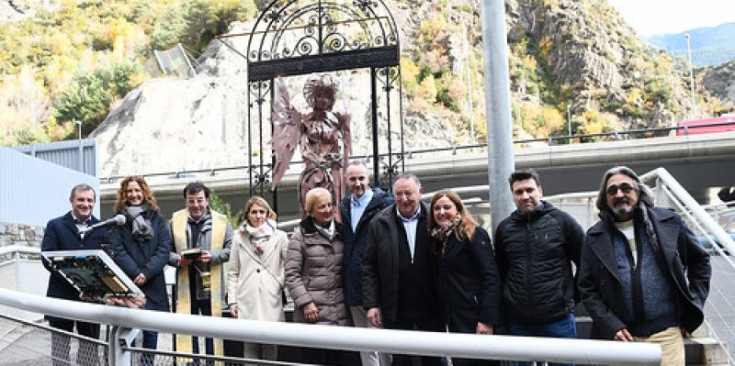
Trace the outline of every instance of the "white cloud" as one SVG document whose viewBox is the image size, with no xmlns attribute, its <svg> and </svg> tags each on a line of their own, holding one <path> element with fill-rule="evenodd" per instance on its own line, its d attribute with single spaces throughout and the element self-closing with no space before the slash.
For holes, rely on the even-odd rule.
<svg viewBox="0 0 735 366">
<path fill-rule="evenodd" d="M 656 34 L 667 34 L 676 33 L 700 27 L 709 27 L 731 22 L 735 22 L 735 0 L 699 0 L 695 1 L 687 0 L 607 0 L 610 4 L 616 8 L 630 25 L 642 36 L 648 36 Z"/>
</svg>

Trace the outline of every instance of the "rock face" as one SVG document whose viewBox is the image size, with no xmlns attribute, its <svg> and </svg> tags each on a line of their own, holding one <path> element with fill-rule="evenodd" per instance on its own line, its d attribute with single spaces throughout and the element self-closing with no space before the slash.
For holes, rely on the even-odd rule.
<svg viewBox="0 0 735 366">
<path fill-rule="evenodd" d="M 57 8 L 60 2 L 57 0 L 0 0 L 0 22 L 13 21 L 17 21 L 32 17 L 36 14 L 36 9 L 53 10 Z"/>
<path fill-rule="evenodd" d="M 684 115 L 689 105 L 686 84 L 682 81 L 683 71 L 656 60 L 657 51 L 644 42 L 640 41 L 632 28 L 626 24 L 616 10 L 603 0 L 542 2 L 523 0 L 507 0 L 506 11 L 508 18 L 508 38 L 510 47 L 526 42 L 533 48 L 540 65 L 541 75 L 545 75 L 558 87 L 566 88 L 569 101 L 575 114 L 588 110 L 598 110 L 615 114 L 621 117 L 620 129 L 636 127 L 658 127 L 675 124 L 679 116 Z M 512 89 L 517 92 L 525 90 L 524 80 L 512 80 Z M 637 106 L 642 113 L 626 113 L 626 105 Z M 658 97 L 656 89 L 666 89 L 666 97 Z M 638 94 L 644 94 L 644 101 L 634 96 Z M 658 84 L 654 89 L 651 84 Z"/>
<path fill-rule="evenodd" d="M 187 80 L 168 78 L 151 80 L 128 94 L 121 103 L 89 137 L 97 137 L 100 148 L 101 177 L 112 177 L 140 174 L 162 173 L 242 166 L 248 164 L 248 138 L 247 63 L 238 53 L 245 54 L 248 37 L 226 38 L 227 46 L 216 40 L 197 61 L 197 76 Z M 368 155 L 372 153 L 372 135 L 370 99 L 370 75 L 367 69 L 339 73 L 341 88 L 335 108 L 352 114 L 353 155 Z M 414 116 L 405 120 L 404 133 L 412 138 L 404 140 L 407 150 L 449 145 L 452 139 L 439 116 Z M 270 117 L 266 107 L 263 118 L 263 152 L 260 148 L 260 127 L 254 115 L 251 121 L 252 149 L 254 155 L 263 154 L 266 162 L 270 162 Z M 399 151 L 401 138 L 399 119 L 400 105 L 396 102 L 391 105 L 391 135 L 393 152 Z M 294 77 L 286 79 L 295 105 L 305 105 L 301 88 L 306 77 Z M 379 142 L 381 152 L 387 151 L 388 128 L 386 110 L 379 108 Z M 231 29 L 232 34 L 243 34 L 252 26 L 245 25 Z M 293 160 L 300 159 L 297 153 Z"/>
<path fill-rule="evenodd" d="M 506 0 L 508 40 L 511 50 L 522 48 L 529 54 L 533 53 L 539 64 L 535 74 L 544 81 L 510 75 L 513 100 L 530 101 L 555 107 L 571 103 L 573 113 L 578 116 L 589 109 L 623 116 L 619 128 L 651 127 L 675 124 L 678 115 L 684 114 L 690 103 L 686 87 L 677 68 L 654 65 L 655 51 L 639 42 L 633 31 L 604 0 L 575 1 L 569 0 L 548 1 Z M 128 95 L 92 135 L 97 137 L 101 146 L 102 177 L 133 174 L 221 168 L 248 164 L 247 61 L 217 40 L 197 61 L 198 75 L 189 80 L 161 79 L 148 82 Z M 465 35 L 454 32 L 432 41 L 445 51 L 449 69 L 456 75 L 463 74 L 464 46 L 469 38 L 470 54 L 482 55 L 480 2 L 476 0 L 449 0 L 440 4 L 433 1 L 386 1 L 400 29 L 402 56 L 419 59 L 430 53 L 429 47 L 421 43 L 418 29 L 424 20 L 441 8 L 448 23 L 465 25 Z M 406 150 L 441 147 L 469 142 L 466 122 L 462 114 L 445 108 L 407 108 L 412 101 L 404 98 L 402 106 L 393 100 L 390 119 L 393 123 L 390 135 L 394 152 L 398 152 L 401 139 L 398 112 L 405 110 L 403 134 Z M 343 88 L 335 107 L 352 113 L 353 156 L 372 153 L 369 93 L 369 76 L 365 69 L 339 73 Z M 270 125 L 263 125 L 263 152 L 258 144 L 260 127 L 253 120 L 253 152 L 269 160 Z M 388 140 L 385 111 L 380 111 L 379 142 L 383 153 Z M 226 38 L 229 45 L 241 54 L 246 52 L 247 36 Z M 472 91 L 476 111 L 484 111 L 484 89 L 475 85 Z M 291 96 L 301 96 L 302 79 L 295 77 L 288 80 Z M 667 95 L 659 98 L 653 82 L 664 86 Z M 246 33 L 253 25 L 232 28 L 231 33 Z M 479 72 L 472 77 L 481 86 L 483 77 Z M 541 94 L 537 85 L 545 82 L 548 88 Z M 511 54 L 517 61 L 525 54 Z M 559 93 L 551 99 L 543 93 Z M 651 70 L 660 68 L 655 79 Z M 466 81 L 463 75 L 455 80 Z"/>
<path fill-rule="evenodd" d="M 206 76 L 187 80 L 162 79 L 149 82 L 128 94 L 120 107 L 114 110 L 93 134 L 99 140 L 100 150 L 101 171 L 103 176 L 138 174 L 143 171 L 150 173 L 158 173 L 241 165 L 245 159 L 246 143 L 245 124 L 240 120 L 243 118 L 245 83 L 234 78 Z"/>
<path fill-rule="evenodd" d="M 120 106 L 112 111 L 101 125 L 90 135 L 97 138 L 100 148 L 101 173 L 103 177 L 148 173 L 160 173 L 244 165 L 247 161 L 247 140 L 245 95 L 247 87 L 244 64 L 234 52 L 225 53 L 222 45 L 216 42 L 201 59 L 198 76 L 187 80 L 165 78 L 148 81 L 127 95 Z"/>
<path fill-rule="evenodd" d="M 735 104 L 735 61 L 731 61 L 718 66 L 705 68 L 703 71 L 705 75 L 703 79 L 703 86 L 715 96 L 727 102 L 732 109 Z"/>
</svg>

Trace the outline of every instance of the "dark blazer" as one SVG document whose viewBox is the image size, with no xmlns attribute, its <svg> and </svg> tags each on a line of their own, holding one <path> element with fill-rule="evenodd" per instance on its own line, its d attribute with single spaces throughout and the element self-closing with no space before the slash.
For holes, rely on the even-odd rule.
<svg viewBox="0 0 735 366">
<path fill-rule="evenodd" d="M 68 213 L 62 216 L 51 220 L 47 223 L 41 246 L 41 251 L 80 250 L 85 250 L 100 249 L 105 237 L 105 230 L 101 229 L 93 230 L 85 235 L 84 240 L 80 240 L 75 222 L 70 210 Z M 47 296 L 50 297 L 71 300 L 79 300 L 79 292 L 60 275 L 52 271 L 48 263 L 44 259 L 43 266 L 51 272 L 48 283 Z M 95 224 L 100 220 L 91 215 L 89 224 Z"/>
<path fill-rule="evenodd" d="M 347 306 L 355 306 L 362 305 L 362 287 L 361 268 L 367 240 L 370 220 L 379 212 L 386 207 L 394 204 L 394 199 L 388 193 L 383 191 L 379 188 L 373 188 L 373 196 L 362 215 L 353 232 L 351 218 L 351 195 L 349 195 L 342 200 L 339 205 L 339 209 L 343 223 L 343 227 L 342 231 L 344 243 L 344 254 L 343 261 L 345 302 Z"/>
<path fill-rule="evenodd" d="M 678 290 L 677 310 L 681 327 L 691 333 L 702 323 L 704 317 L 703 312 L 705 301 L 708 295 L 711 272 L 709 255 L 700 246 L 697 239 L 684 223 L 679 215 L 669 209 L 659 208 L 652 208 L 647 212 L 659 239 L 661 260 L 665 271 L 671 278 L 674 289 Z M 588 230 L 585 244 L 583 248 L 579 279 L 579 289 L 581 299 L 593 321 L 592 338 L 612 339 L 617 331 L 628 326 L 617 314 L 624 314 L 624 303 L 620 288 L 621 284 L 610 231 L 615 229 L 612 224 L 604 220 L 597 223 Z"/>
<path fill-rule="evenodd" d="M 443 306 L 444 320 L 448 327 L 450 332 L 475 333 L 478 322 L 494 325 L 498 324 L 498 313 L 500 305 L 500 280 L 489 235 L 482 227 L 476 227 L 473 241 L 466 240 L 460 241 L 453 234 L 447 241 L 445 252 L 438 255 L 438 292 Z"/>
<path fill-rule="evenodd" d="M 148 211 L 143 214 L 150 220 L 153 231 L 153 237 L 149 240 L 141 243 L 132 238 L 132 222 L 128 219 L 126 225 L 114 227 L 110 233 L 111 244 L 114 260 L 132 280 L 142 273 L 147 279 L 146 284 L 139 287 L 147 297 L 146 309 L 152 310 L 169 311 L 169 305 L 163 269 L 167 262 L 172 243 L 171 235 L 165 220 L 158 211 Z"/>
<path fill-rule="evenodd" d="M 398 319 L 399 303 L 399 250 L 398 246 L 400 233 L 397 222 L 396 204 L 394 203 L 383 210 L 374 217 L 370 224 L 366 250 L 362 265 L 363 307 L 367 309 L 380 307 L 383 318 L 393 322 Z M 417 233 L 416 242 L 416 250 L 422 247 L 429 252 L 430 244 L 427 231 L 423 233 Z M 428 220 L 429 208 L 426 203 L 421 202 L 420 220 Z M 435 308 L 434 299 L 427 299 L 425 303 L 428 311 L 433 312 Z M 435 284 L 435 277 L 427 279 L 433 288 Z M 425 245 L 420 244 L 421 237 L 425 238 Z M 433 270 L 431 275 L 435 276 Z"/>
</svg>

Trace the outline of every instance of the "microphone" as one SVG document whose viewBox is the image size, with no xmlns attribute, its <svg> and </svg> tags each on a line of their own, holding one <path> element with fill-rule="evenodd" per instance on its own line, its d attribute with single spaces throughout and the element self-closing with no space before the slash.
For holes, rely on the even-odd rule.
<svg viewBox="0 0 735 366">
<path fill-rule="evenodd" d="M 123 214 L 119 214 L 109 219 L 96 223 L 85 228 L 80 230 L 78 234 L 82 238 L 88 233 L 98 228 L 116 225 L 117 226 L 123 226 L 126 222 L 126 218 Z"/>
</svg>

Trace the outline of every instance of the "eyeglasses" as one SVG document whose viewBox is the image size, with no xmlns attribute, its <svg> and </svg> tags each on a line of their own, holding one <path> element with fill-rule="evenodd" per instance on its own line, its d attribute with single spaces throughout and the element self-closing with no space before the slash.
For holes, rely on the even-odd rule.
<svg viewBox="0 0 735 366">
<path fill-rule="evenodd" d="M 189 204 L 195 204 L 195 203 L 199 204 L 204 203 L 206 199 L 204 198 L 187 198 L 186 201 Z"/>
<path fill-rule="evenodd" d="M 606 194 L 609 196 L 614 196 L 617 194 L 618 190 L 622 191 L 625 194 L 627 194 L 634 190 L 634 187 L 628 184 L 624 183 L 619 186 L 613 185 L 609 186 L 606 190 Z"/>
</svg>

